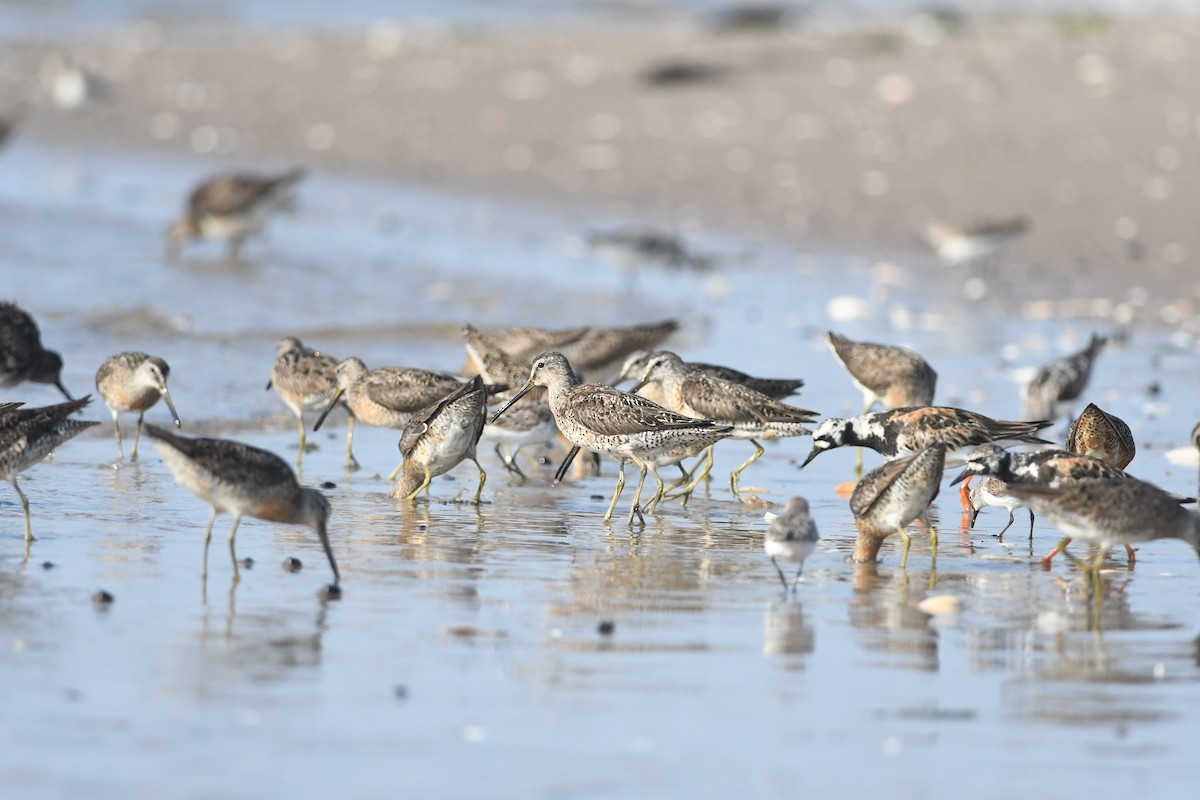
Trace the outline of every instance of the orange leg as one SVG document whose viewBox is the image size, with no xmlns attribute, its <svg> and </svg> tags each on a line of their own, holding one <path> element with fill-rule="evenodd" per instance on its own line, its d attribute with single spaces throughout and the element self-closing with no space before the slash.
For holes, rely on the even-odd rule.
<svg viewBox="0 0 1200 800">
<path fill-rule="evenodd" d="M 964 515 L 974 515 L 974 510 L 970 500 L 970 485 L 973 475 L 968 475 L 963 481 L 960 487 L 960 504 Z"/>
</svg>

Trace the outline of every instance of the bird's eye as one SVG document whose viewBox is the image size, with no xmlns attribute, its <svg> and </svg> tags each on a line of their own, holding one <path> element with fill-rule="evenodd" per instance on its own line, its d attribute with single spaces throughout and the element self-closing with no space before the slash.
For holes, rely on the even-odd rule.
<svg viewBox="0 0 1200 800">
<path fill-rule="evenodd" d="M 536 363 L 534 368 L 539 370 L 545 367 L 545 363 L 544 361 L 540 361 Z"/>
</svg>

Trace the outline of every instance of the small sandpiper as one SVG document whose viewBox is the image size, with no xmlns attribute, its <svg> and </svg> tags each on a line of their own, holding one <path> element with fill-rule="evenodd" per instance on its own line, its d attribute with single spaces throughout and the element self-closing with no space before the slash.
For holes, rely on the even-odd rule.
<svg viewBox="0 0 1200 800">
<path fill-rule="evenodd" d="M 1023 415 L 1027 419 L 1047 419 L 1056 420 L 1061 413 L 1070 410 L 1070 406 L 1082 393 L 1089 382 L 1096 357 L 1106 342 L 1106 338 L 1093 334 L 1088 345 L 1080 351 L 1065 357 L 1051 361 L 1039 368 L 1030 382 L 1022 388 Z"/>
<path fill-rule="evenodd" d="M 340 596 L 340 576 L 327 533 L 327 521 L 330 509 L 329 501 L 317 490 L 300 486 L 293 471 L 284 460 L 270 452 L 234 441 L 221 439 L 185 437 L 148 423 L 145 428 L 178 484 L 212 505 L 212 513 L 205 531 L 202 577 L 207 577 L 207 557 L 214 522 L 219 513 L 227 512 L 234 516 L 228 539 L 235 585 L 240 579 L 235 544 L 237 529 L 243 516 L 290 524 L 307 525 L 317 533 L 332 570 L 335 582 L 326 590 L 328 596 Z"/>
<path fill-rule="evenodd" d="M 947 467 L 961 466 L 972 449 L 981 444 L 992 442 L 1002 446 L 1021 444 L 1048 445 L 1052 443 L 1033 434 L 1051 425 L 1049 420 L 1021 421 L 996 420 L 981 414 L 954 407 L 926 406 L 922 407 L 893 409 L 845 419 L 832 418 L 822 421 L 813 433 L 814 447 L 801 466 L 805 466 L 823 451 L 847 445 L 860 445 L 874 450 L 888 460 L 911 454 L 936 442 L 946 444 L 945 462 Z"/>
<path fill-rule="evenodd" d="M 27 498 L 18 485 L 18 477 L 21 472 L 40 461 L 59 445 L 99 422 L 74 420 L 69 417 L 92 402 L 90 396 L 54 405 L 27 409 L 21 408 L 22 403 L 0 403 L 0 479 L 11 482 L 20 500 L 24 515 L 26 544 L 33 540 L 29 503 Z"/>
<path fill-rule="evenodd" d="M 403 460 L 399 479 L 389 492 L 389 497 L 413 501 L 422 490 L 427 490 L 433 478 L 446 473 L 464 460 L 472 460 L 479 471 L 479 484 L 472 502 L 479 505 L 487 474 L 477 460 L 476 449 L 486 421 L 486 392 L 482 379 L 477 376 L 433 405 L 413 415 L 406 426 L 399 444 Z"/>
<path fill-rule="evenodd" d="M 1028 231 L 1029 223 L 1027 218 L 1019 216 L 1007 220 L 991 221 L 982 221 L 963 226 L 956 226 L 936 219 L 925 225 L 922 234 L 924 240 L 937 254 L 940 260 L 949 268 L 985 259 L 999 252 Z"/>
<path fill-rule="evenodd" d="M 124 460 L 124 455 L 118 417 L 120 413 L 138 412 L 138 418 L 135 438 L 130 457 L 131 461 L 137 461 L 138 447 L 145 412 L 156 404 L 160 398 L 164 399 L 169 409 L 176 427 L 181 427 L 181 422 L 171 399 L 167 385 L 169 367 L 165 359 L 140 352 L 125 352 L 110 357 L 101 366 L 96 375 L 96 388 L 112 414 L 115 432 L 120 458 Z"/>
<path fill-rule="evenodd" d="M 290 207 L 293 201 L 297 185 L 305 175 L 305 170 L 297 168 L 275 176 L 236 174 L 220 176 L 204 181 L 190 193 L 184 217 L 171 224 L 167 231 L 168 258 L 174 259 L 185 242 L 196 239 L 226 239 L 229 245 L 229 260 L 237 260 L 246 238 L 262 230 L 271 214 L 277 210 Z"/>
<path fill-rule="evenodd" d="M 802 436 L 812 434 L 805 424 L 813 421 L 815 412 L 782 403 L 743 385 L 722 379 L 702 370 L 690 369 L 677 354 L 667 351 L 658 351 L 649 358 L 634 391 L 649 383 L 657 383 L 661 388 L 666 402 L 665 407 L 677 413 L 698 419 L 709 419 L 720 425 L 732 428 L 729 438 L 748 440 L 755 448 L 755 452 L 731 473 L 730 486 L 735 498 L 740 495 L 738 486 L 740 473 L 762 455 L 764 448 L 755 440 Z M 685 488 L 684 493 L 689 493 L 692 487 Z M 711 450 L 707 461 L 712 460 Z"/>
<path fill-rule="evenodd" d="M 354 425 L 356 420 L 375 427 L 397 430 L 403 429 L 416 413 L 434 404 L 464 384 L 460 379 L 452 375 L 417 368 L 385 367 L 369 370 L 361 359 L 354 357 L 339 361 L 335 368 L 336 390 L 313 427 L 314 432 L 318 431 L 329 413 L 340 402 L 344 402 L 350 410 L 346 447 L 346 465 L 355 469 L 359 465 L 352 452 Z M 399 465 L 388 478 L 393 481 L 399 470 Z"/>
<path fill-rule="evenodd" d="M 936 564 L 937 532 L 927 517 L 927 510 L 939 492 L 941 479 L 945 468 L 946 444 L 936 442 L 912 454 L 892 460 L 866 474 L 857 484 L 849 502 L 858 531 L 853 557 L 854 561 L 875 561 L 884 538 L 897 531 L 904 543 L 900 567 L 905 568 L 911 541 L 903 527 L 920 517 L 930 530 L 932 556 Z"/>
<path fill-rule="evenodd" d="M 770 522 L 764 538 L 764 549 L 778 573 L 785 593 L 799 582 L 804 563 L 815 549 L 819 538 L 816 524 L 810 514 L 808 501 L 802 497 L 793 497 L 788 502 L 783 512 L 778 515 L 767 515 Z M 790 586 L 777 562 L 777 558 L 792 562 L 798 562 L 798 570 Z"/>
<path fill-rule="evenodd" d="M 305 411 L 314 412 L 324 410 L 338 390 L 337 377 L 337 360 L 326 353 L 306 347 L 296 337 L 286 337 L 277 344 L 277 355 L 272 368 L 271 378 L 266 385 L 267 389 L 274 388 L 277 394 L 297 417 L 299 433 L 299 449 L 297 457 L 297 467 L 301 462 L 303 453 L 308 445 L 303 417 Z"/>
<path fill-rule="evenodd" d="M 64 362 L 58 352 L 42 348 L 39 328 L 33 318 L 14 303 L 0 301 L 0 387 L 12 388 L 26 381 L 53 384 L 69 400 L 73 399 L 60 380 Z"/>
<path fill-rule="evenodd" d="M 628 524 L 632 525 L 635 514 L 640 514 L 639 502 L 642 485 L 654 459 L 663 454 L 691 446 L 704 447 L 714 443 L 731 432 L 732 428 L 674 413 L 640 396 L 599 384 L 582 384 L 565 356 L 557 352 L 546 352 L 533 359 L 530 376 L 525 385 L 492 417 L 493 421 L 535 386 L 547 387 L 550 406 L 559 430 L 573 444 L 581 448 L 613 455 L 620 465 L 617 484 L 604 518 L 608 522 L 624 486 L 625 461 L 633 461 L 640 469 L 639 484 L 630 510 Z"/>
</svg>

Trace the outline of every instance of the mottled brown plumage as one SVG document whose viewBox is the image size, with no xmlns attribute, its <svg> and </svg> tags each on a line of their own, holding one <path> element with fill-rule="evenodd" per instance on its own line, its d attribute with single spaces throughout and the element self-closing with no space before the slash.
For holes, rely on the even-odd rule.
<svg viewBox="0 0 1200 800">
<path fill-rule="evenodd" d="M 859 532 L 853 556 L 855 560 L 874 560 L 883 538 L 897 531 L 905 543 L 900 568 L 905 567 L 911 540 L 903 527 L 918 518 L 922 518 L 930 530 L 933 557 L 936 561 L 937 533 L 926 517 L 926 511 L 939 492 L 941 479 L 945 464 L 946 446 L 941 443 L 935 443 L 910 455 L 892 460 L 866 474 L 857 484 L 849 503 Z"/>
<path fill-rule="evenodd" d="M 864 396 L 864 415 L 878 402 L 890 409 L 894 408 L 932 405 L 938 376 L 922 356 L 907 348 L 870 342 L 855 341 L 829 330 L 826 335 L 827 344 Z"/>
<path fill-rule="evenodd" d="M 218 176 L 198 185 L 189 195 L 185 216 L 169 227 L 167 235 L 169 254 L 173 257 L 185 241 L 199 238 L 226 239 L 229 244 L 229 258 L 236 259 L 246 238 L 262 229 L 271 213 L 290 204 L 294 196 L 296 186 L 306 173 L 301 169 L 294 169 L 277 176 L 262 176 L 239 174 Z"/>
<path fill-rule="evenodd" d="M 1067 450 L 1102 459 L 1120 469 L 1124 469 L 1133 459 L 1136 454 L 1136 448 L 1130 428 L 1123 420 L 1102 410 L 1094 403 L 1090 403 L 1071 424 L 1068 430 L 1065 446 Z"/>
<path fill-rule="evenodd" d="M 433 477 L 443 474 L 467 459 L 474 462 L 479 471 L 479 485 L 473 501 L 478 506 L 486 479 L 486 473 L 478 462 L 476 449 L 486 421 L 486 394 L 482 379 L 477 376 L 437 402 L 414 414 L 405 427 L 399 445 L 403 460 L 400 478 L 390 491 L 390 497 L 412 500 L 429 485 Z"/>
<path fill-rule="evenodd" d="M 307 442 L 303 416 L 304 411 L 319 411 L 324 409 L 338 389 L 337 380 L 337 360 L 326 353 L 306 347 L 296 337 L 286 337 L 278 343 L 277 354 L 267 388 L 274 388 L 277 394 L 297 417 L 299 430 L 299 449 L 297 460 L 299 466 Z"/>
<path fill-rule="evenodd" d="M 169 367 L 164 359 L 139 352 L 126 352 L 109 357 L 100 367 L 95 378 L 97 390 L 112 414 L 120 458 L 124 458 L 121 435 L 118 418 L 120 413 L 138 412 L 138 420 L 134 443 L 131 452 L 131 460 L 137 461 L 138 446 L 145 412 L 156 404 L 160 398 L 165 400 L 176 426 L 180 427 L 181 423 L 170 396 L 167 386 Z"/>
</svg>

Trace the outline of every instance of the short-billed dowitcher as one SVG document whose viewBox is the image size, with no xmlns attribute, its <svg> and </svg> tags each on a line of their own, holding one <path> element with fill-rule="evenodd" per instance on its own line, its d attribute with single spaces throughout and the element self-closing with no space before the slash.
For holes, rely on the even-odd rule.
<svg viewBox="0 0 1200 800">
<path fill-rule="evenodd" d="M 631 352 L 654 348 L 679 328 L 676 320 L 667 320 L 663 322 L 619 327 L 588 327 L 580 329 L 556 330 L 525 328 L 498 331 L 486 334 L 492 342 L 518 360 L 529 362 L 536 354 L 550 351 L 563 353 L 575 369 L 587 374 L 604 372 L 608 368 L 616 368 Z"/>
<path fill-rule="evenodd" d="M 676 354 L 668 351 L 658 351 L 649 358 L 635 390 L 646 384 L 656 383 L 662 388 L 666 408 L 689 417 L 712 420 L 718 425 L 732 427 L 729 438 L 747 440 L 755 447 L 755 452 L 731 473 L 730 486 L 735 497 L 739 495 L 739 474 L 762 455 L 764 448 L 756 440 L 802 436 L 812 434 L 805 424 L 813 421 L 814 412 L 784 404 L 746 386 L 719 378 L 705 371 L 691 368 Z"/>
<path fill-rule="evenodd" d="M 342 360 L 335 367 L 336 390 L 313 427 L 314 432 L 319 430 L 329 412 L 342 400 L 350 410 L 346 448 L 346 462 L 348 466 L 358 466 L 352 452 L 352 444 L 355 420 L 376 427 L 396 430 L 403 429 L 413 415 L 435 403 L 463 385 L 463 381 L 452 375 L 417 368 L 385 367 L 369 370 L 361 359 L 353 357 Z M 393 480 L 399 468 L 388 477 Z"/>
<path fill-rule="evenodd" d="M 688 446 L 706 446 L 729 434 L 732 429 L 706 420 L 696 419 L 672 412 L 642 397 L 601 384 L 582 384 L 565 356 L 557 352 L 546 352 L 533 359 L 529 380 L 510 400 L 493 415 L 493 421 L 534 387 L 547 387 L 548 400 L 558 428 L 571 443 L 581 448 L 612 455 L 619 461 L 620 469 L 617 484 L 604 518 L 609 521 L 624 486 L 625 461 L 633 461 L 640 469 L 639 485 L 629 512 L 628 524 L 639 512 L 640 491 L 653 460 L 662 454 Z"/>
<path fill-rule="evenodd" d="M 270 452 L 238 442 L 224 439 L 186 437 L 148 423 L 145 428 L 178 483 L 211 505 L 212 513 L 205 531 L 202 576 L 207 576 L 207 557 L 214 521 L 220 512 L 228 512 L 234 517 L 228 540 L 235 584 L 240 580 L 235 544 L 236 531 L 243 516 L 288 524 L 306 525 L 316 531 L 335 577 L 331 588 L 336 591 L 341 579 L 327 535 L 327 523 L 330 507 L 328 500 L 317 490 L 300 486 L 292 469 L 284 460 Z"/>
<path fill-rule="evenodd" d="M 124 455 L 118 417 L 119 413 L 138 412 L 138 418 L 135 438 L 130 457 L 133 462 L 137 460 L 138 446 L 145 411 L 154 406 L 160 398 L 164 399 L 171 413 L 175 426 L 179 427 L 181 423 L 168 391 L 167 382 L 170 368 L 164 359 L 139 352 L 125 352 L 110 357 L 101 366 L 96 375 L 96 388 L 112 414 L 120 458 L 124 460 Z"/>
<path fill-rule="evenodd" d="M 447 472 L 466 459 L 473 461 L 479 472 L 479 484 L 472 502 L 479 505 L 487 474 L 477 460 L 476 449 L 486 421 L 486 394 L 482 379 L 477 376 L 431 406 L 413 415 L 406 426 L 399 444 L 403 460 L 399 479 L 389 492 L 390 497 L 414 500 L 421 491 L 428 488 L 433 478 Z"/>
<path fill-rule="evenodd" d="M 1091 456 L 1105 461 L 1122 470 L 1132 461 L 1136 453 L 1136 446 L 1129 426 L 1121 419 L 1100 409 L 1095 403 L 1089 403 L 1069 427 L 1066 439 L 1065 450 Z"/>
<path fill-rule="evenodd" d="M 936 253 L 944 265 L 953 267 L 986 258 L 998 252 L 1026 233 L 1030 224 L 1026 217 L 1019 216 L 1004 220 L 988 220 L 957 226 L 938 220 L 933 220 L 926 224 L 922 232 L 923 239 Z"/>
<path fill-rule="evenodd" d="M 1023 414 L 1026 419 L 1047 419 L 1056 420 L 1061 413 L 1069 410 L 1070 404 L 1080 396 L 1089 382 L 1096 357 L 1107 341 L 1105 337 L 1093 334 L 1088 345 L 1081 350 L 1068 356 L 1049 362 L 1039 368 L 1031 380 L 1022 389 Z"/>
<path fill-rule="evenodd" d="M 27 409 L 21 408 L 21 403 L 0 403 L 0 479 L 10 481 L 18 494 L 24 513 L 26 543 L 33 540 L 28 499 L 18 485 L 18 474 L 40 461 L 59 445 L 99 422 L 74 420 L 68 417 L 92 402 L 90 396 L 54 405 Z"/>
<path fill-rule="evenodd" d="M 754 377 L 744 372 L 729 367 L 699 362 L 685 362 L 689 370 L 702 371 L 721 379 L 744 385 L 777 400 L 782 400 L 796 393 L 804 384 L 803 379 L 779 379 Z M 651 359 L 656 353 L 639 349 L 627 357 L 614 383 L 618 384 L 626 380 L 637 380 L 646 370 Z"/>
<path fill-rule="evenodd" d="M 777 558 L 792 562 L 798 562 L 798 570 L 792 582 L 793 587 L 800 579 L 804 563 L 815 549 L 819 537 L 816 525 L 810 514 L 808 501 L 802 497 L 793 497 L 788 502 L 783 512 L 778 515 L 769 517 L 770 523 L 764 538 L 764 550 L 777 570 L 785 591 L 789 591 L 789 584 L 777 562 Z"/>
<path fill-rule="evenodd" d="M 13 303 L 0 301 L 0 387 L 7 388 L 14 387 L 26 381 L 51 384 L 57 387 L 68 400 L 73 399 L 60 380 L 63 362 L 58 352 L 43 349 L 38 327 L 32 316 Z"/>
<path fill-rule="evenodd" d="M 237 259 L 245 240 L 262 229 L 271 213 L 290 204 L 294 196 L 297 185 L 305 174 L 304 169 L 292 169 L 280 175 L 262 176 L 239 174 L 219 176 L 203 182 L 190 193 L 184 217 L 170 225 L 167 232 L 168 257 L 176 258 L 183 243 L 195 239 L 224 239 L 228 241 L 230 259 Z"/>
<path fill-rule="evenodd" d="M 304 411 L 323 411 L 338 389 L 336 369 L 338 361 L 328 354 L 306 347 L 296 337 L 286 337 L 277 344 L 277 357 L 273 364 L 271 376 L 266 388 L 274 388 L 277 394 L 297 417 L 299 433 L 299 450 L 296 461 L 299 467 L 304 450 L 308 446 L 303 418 Z"/>
<path fill-rule="evenodd" d="M 495 443 L 497 454 L 507 469 L 520 477 L 526 478 L 515 460 L 524 446 L 545 444 L 557 437 L 558 431 L 543 388 L 537 388 L 529 392 L 502 417 L 489 422 L 484 429 L 483 437 Z M 470 363 L 489 387 L 506 390 L 510 393 L 524 383 L 529 373 L 529 364 L 510 355 L 470 325 L 463 328 L 464 341 Z"/>
<path fill-rule="evenodd" d="M 937 533 L 927 516 L 927 510 L 939 492 L 941 479 L 945 467 L 946 445 L 940 442 L 935 442 L 913 454 L 892 460 L 866 474 L 857 484 L 849 502 L 858 530 L 853 557 L 854 561 L 874 561 L 884 538 L 897 531 L 904 543 L 901 568 L 905 568 L 911 539 L 903 527 L 920 517 L 930 529 L 932 554 L 936 562 Z"/>
<path fill-rule="evenodd" d="M 1049 420 L 1019 421 L 996 420 L 981 414 L 953 407 L 927 406 L 923 407 L 893 409 L 843 419 L 832 418 L 822 421 L 813 433 L 814 447 L 801 466 L 805 466 L 822 452 L 846 445 L 858 445 L 870 448 L 889 460 L 913 453 L 936 442 L 944 443 L 947 449 L 945 460 L 947 467 L 961 466 L 972 449 L 981 444 L 994 442 L 1002 446 L 1017 444 L 1049 445 L 1053 443 L 1033 435 L 1038 431 L 1053 424 Z"/>
<path fill-rule="evenodd" d="M 1089 481 L 1058 486 L 1010 484 L 1009 491 L 1052 522 L 1070 539 L 1079 539 L 1100 545 L 1098 556 L 1085 569 L 1093 575 L 1097 574 L 1111 546 L 1120 544 L 1129 549 L 1131 545 L 1162 538 L 1182 539 L 1200 553 L 1200 516 L 1180 505 L 1178 497 L 1151 484 L 1129 477 L 1120 479 Z"/>
</svg>

